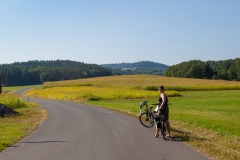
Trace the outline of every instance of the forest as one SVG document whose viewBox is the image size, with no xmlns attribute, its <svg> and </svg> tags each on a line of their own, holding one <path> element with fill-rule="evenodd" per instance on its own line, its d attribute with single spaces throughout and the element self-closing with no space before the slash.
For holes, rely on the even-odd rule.
<svg viewBox="0 0 240 160">
<path fill-rule="evenodd" d="M 115 73 L 109 68 L 104 67 L 96 64 L 87 64 L 80 62 L 73 61 L 67 60 L 56 60 L 42 61 L 34 60 L 36 61 L 21 62 L 17 62 L 10 64 L 0 64 L 0 76 L 2 76 L 2 86 L 11 86 L 32 85 L 39 84 L 43 83 L 47 81 L 52 81 L 67 80 L 85 78 L 104 76 L 109 76 Z"/>
<path fill-rule="evenodd" d="M 179 64 L 174 65 L 168 68 L 168 69 L 164 74 L 164 76 L 175 77 L 191 78 L 210 79 L 220 79 L 233 81 L 240 81 L 240 59 L 236 57 L 236 59 L 223 60 L 219 61 L 206 61 L 206 62 L 198 60 L 192 60 L 187 62 L 183 62 Z"/>
</svg>

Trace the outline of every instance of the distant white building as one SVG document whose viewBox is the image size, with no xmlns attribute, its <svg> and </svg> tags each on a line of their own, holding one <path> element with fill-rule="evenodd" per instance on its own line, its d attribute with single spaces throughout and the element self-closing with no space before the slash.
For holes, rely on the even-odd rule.
<svg viewBox="0 0 240 160">
<path fill-rule="evenodd" d="M 127 70 L 135 70 L 137 68 L 135 67 L 131 68 L 122 68 L 122 71 Z"/>
</svg>

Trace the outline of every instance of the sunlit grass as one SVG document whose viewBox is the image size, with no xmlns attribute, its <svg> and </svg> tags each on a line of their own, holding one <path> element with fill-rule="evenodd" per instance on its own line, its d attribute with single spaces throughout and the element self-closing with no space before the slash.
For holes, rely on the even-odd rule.
<svg viewBox="0 0 240 160">
<path fill-rule="evenodd" d="M 30 133 L 46 118 L 47 114 L 46 110 L 39 109 L 39 110 L 34 109 L 37 105 L 37 104 L 26 102 L 19 98 L 18 96 L 10 94 L 3 94 L 1 95 L 0 96 L 0 102 L 8 107 L 13 109 L 18 112 L 18 113 L 19 114 L 10 116 L 0 117 L 0 151 L 11 145 L 16 142 Z"/>
<path fill-rule="evenodd" d="M 25 100 L 24 102 L 20 97 L 16 96 L 18 95 L 8 94 L 0 94 L 0 103 L 1 103 L 13 109 L 21 108 L 26 106 Z"/>
</svg>

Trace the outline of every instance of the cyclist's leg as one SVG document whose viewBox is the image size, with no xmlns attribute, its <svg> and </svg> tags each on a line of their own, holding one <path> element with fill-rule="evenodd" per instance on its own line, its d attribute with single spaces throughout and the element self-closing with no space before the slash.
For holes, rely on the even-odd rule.
<svg viewBox="0 0 240 160">
<path fill-rule="evenodd" d="M 165 140 L 166 132 L 166 124 L 164 120 L 162 120 L 161 123 L 161 132 L 164 140 Z"/>
<path fill-rule="evenodd" d="M 165 120 L 167 127 L 169 138 L 170 136 L 170 128 L 169 115 L 169 107 L 167 106 L 166 105 L 165 110 L 164 116 L 165 114 Z"/>
<path fill-rule="evenodd" d="M 160 126 L 161 126 L 160 122 L 160 118 L 155 118 L 155 120 L 157 124 L 156 128 L 155 137 L 158 137 L 159 136 Z"/>
</svg>

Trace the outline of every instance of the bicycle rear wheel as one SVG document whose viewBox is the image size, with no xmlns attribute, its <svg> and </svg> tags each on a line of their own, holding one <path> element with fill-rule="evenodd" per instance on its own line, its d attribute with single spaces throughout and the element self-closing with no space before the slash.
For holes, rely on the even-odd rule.
<svg viewBox="0 0 240 160">
<path fill-rule="evenodd" d="M 139 120 L 142 125 L 148 128 L 151 128 L 152 127 L 154 122 L 152 117 L 150 116 L 145 112 L 143 113 L 139 116 Z"/>
<path fill-rule="evenodd" d="M 166 131 L 167 127 L 166 126 L 166 122 L 165 121 L 161 121 L 161 131 L 163 139 L 166 140 Z"/>
</svg>

